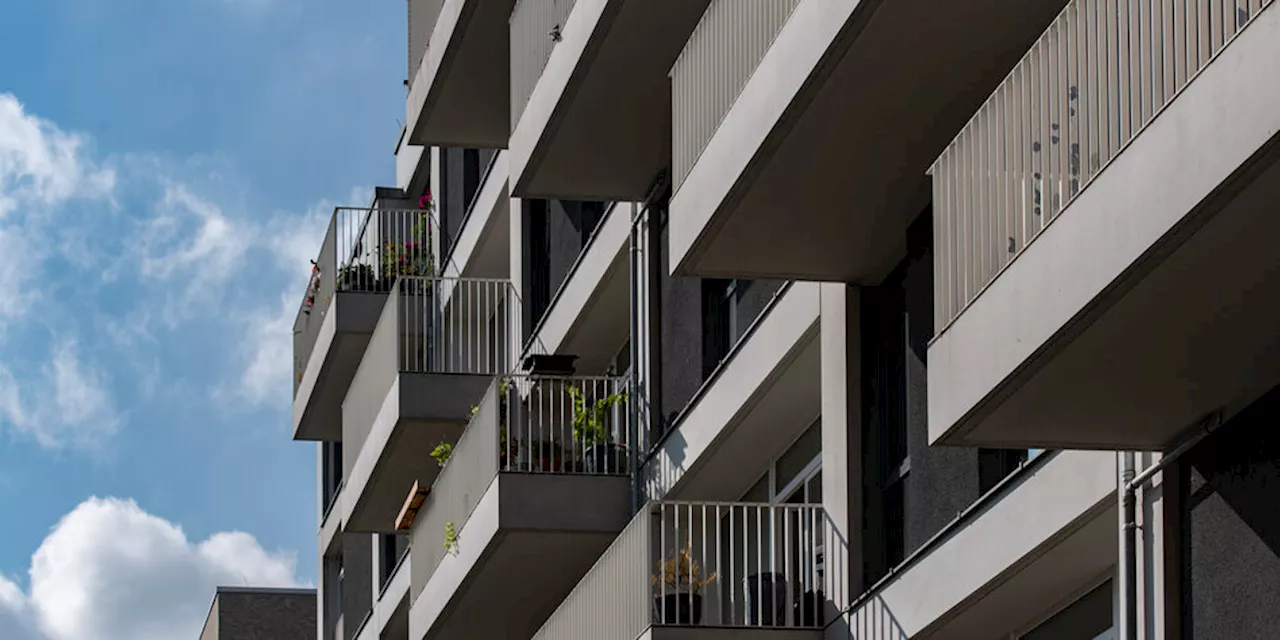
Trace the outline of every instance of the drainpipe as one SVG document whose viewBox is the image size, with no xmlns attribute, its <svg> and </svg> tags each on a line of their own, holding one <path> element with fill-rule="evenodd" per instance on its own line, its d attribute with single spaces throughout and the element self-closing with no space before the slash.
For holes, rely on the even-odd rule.
<svg viewBox="0 0 1280 640">
<path fill-rule="evenodd" d="M 1120 495 L 1121 527 L 1120 601 L 1119 606 L 1121 617 L 1119 627 L 1121 640 L 1138 640 L 1138 598 L 1136 496 L 1138 490 L 1149 482 L 1156 474 L 1170 466 L 1220 426 L 1222 422 L 1222 411 L 1215 411 L 1200 422 L 1198 431 L 1155 463 L 1135 475 L 1135 453 L 1123 451 L 1120 455 L 1118 491 Z"/>
<path fill-rule="evenodd" d="M 639 303 L 639 284 L 638 280 L 639 250 L 637 238 L 637 226 L 640 215 L 638 206 L 633 203 L 631 213 L 631 224 L 629 238 L 629 249 L 630 327 L 629 354 L 631 366 L 630 384 L 630 426 L 628 435 L 630 439 L 629 454 L 631 474 L 631 514 L 637 513 L 640 506 L 640 472 L 638 468 L 640 439 L 640 403 L 642 399 L 639 386 Z"/>
<path fill-rule="evenodd" d="M 1120 595 L 1121 622 L 1120 627 L 1120 640 L 1137 640 L 1137 562 L 1136 545 L 1137 533 L 1136 510 L 1136 488 L 1133 484 L 1135 473 L 1135 456 L 1133 452 L 1126 451 L 1119 454 L 1119 473 L 1121 534 Z"/>
</svg>

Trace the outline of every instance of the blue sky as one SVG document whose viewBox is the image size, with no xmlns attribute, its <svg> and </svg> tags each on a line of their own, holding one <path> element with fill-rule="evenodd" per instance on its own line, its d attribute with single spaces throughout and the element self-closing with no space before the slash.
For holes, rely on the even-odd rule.
<svg viewBox="0 0 1280 640">
<path fill-rule="evenodd" d="M 404 112 L 405 8 L 403 1 L 359 2 L 352 0 L 5 0 L 0 7 L 0 514 L 0 637 L 83 640 L 160 637 L 203 616 L 214 582 L 232 580 L 300 584 L 315 582 L 315 448 L 290 441 L 291 328 L 320 233 L 333 205 L 366 204 L 373 186 L 394 182 L 394 146 Z M 121 612 L 95 612 L 106 599 Z"/>
</svg>

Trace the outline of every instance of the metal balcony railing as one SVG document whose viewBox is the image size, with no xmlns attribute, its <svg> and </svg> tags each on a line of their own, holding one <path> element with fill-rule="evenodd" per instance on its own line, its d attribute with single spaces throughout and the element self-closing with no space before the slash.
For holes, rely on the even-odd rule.
<svg viewBox="0 0 1280 640">
<path fill-rule="evenodd" d="M 430 208 L 412 209 L 336 208 L 331 220 L 296 318 L 294 328 L 295 391 L 307 366 L 320 330 L 335 295 L 339 293 L 389 293 L 399 276 L 429 276 L 436 273 L 434 253 L 434 219 Z"/>
<path fill-rule="evenodd" d="M 546 66 L 577 0 L 519 0 L 510 18 L 511 42 L 511 127 L 515 129 Z"/>
<path fill-rule="evenodd" d="M 673 168 L 674 188 L 678 190 L 777 36 L 801 0 L 714 0 L 706 11 L 671 71 L 673 114 Z"/>
<path fill-rule="evenodd" d="M 832 579 L 826 566 L 827 542 L 836 539 L 820 505 L 696 502 L 652 502 L 630 523 L 534 638 L 588 640 L 637 637 L 652 625 L 772 628 L 821 628 L 828 581 Z"/>
<path fill-rule="evenodd" d="M 541 473 L 573 473 L 626 475 L 630 467 L 630 445 L 633 436 L 629 379 L 619 377 L 581 377 L 511 376 L 500 385 L 501 419 L 499 453 L 501 470 Z"/>
<path fill-rule="evenodd" d="M 1241 30 L 1272 4 L 1272 0 L 1072 0 L 933 165 L 936 326 L 942 332 L 1018 254 L 1046 227 Z"/>
<path fill-rule="evenodd" d="M 399 371 L 409 373 L 444 373 L 505 375 L 514 369 L 514 331 L 518 326 L 520 308 L 512 285 L 507 280 L 406 276 L 398 280 L 399 343 L 398 348 Z"/>
<path fill-rule="evenodd" d="M 515 375 L 498 378 L 472 413 L 471 421 L 451 451 L 411 529 L 413 557 L 410 583 L 415 599 L 450 548 L 446 543 L 451 533 L 460 538 L 470 514 L 498 473 L 626 475 L 630 468 L 629 456 L 630 410 L 627 379 L 607 377 L 551 377 Z"/>
</svg>

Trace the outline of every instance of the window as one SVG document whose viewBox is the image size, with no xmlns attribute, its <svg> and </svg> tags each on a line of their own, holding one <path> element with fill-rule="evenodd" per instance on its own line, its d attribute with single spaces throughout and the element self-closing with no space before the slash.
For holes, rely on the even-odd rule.
<svg viewBox="0 0 1280 640">
<path fill-rule="evenodd" d="M 323 442 L 321 446 L 322 464 L 322 493 L 323 507 L 326 514 L 333 504 L 336 497 L 343 478 L 342 442 Z"/>
<path fill-rule="evenodd" d="M 746 325 L 740 315 L 740 302 L 750 288 L 753 281 L 744 280 L 703 279 L 702 286 L 703 349 L 702 369 L 703 379 L 707 379 L 727 356 L 746 329 Z"/>
<path fill-rule="evenodd" d="M 1024 635 L 1020 636 L 1020 640 L 1114 640 L 1119 636 L 1114 621 L 1113 603 L 1114 599 L 1113 582 L 1109 580 L 1097 587 Z"/>
<path fill-rule="evenodd" d="M 481 155 L 479 149 L 464 149 L 462 166 L 463 172 L 462 180 L 463 194 L 463 213 L 470 211 L 478 194 L 481 184 Z"/>
<path fill-rule="evenodd" d="M 979 449 L 979 494 L 985 494 L 997 485 L 1002 480 L 1017 469 L 1024 462 L 1028 459 L 1028 450 L 1020 449 Z"/>
<path fill-rule="evenodd" d="M 546 200 L 529 200 L 528 204 L 527 229 L 529 254 L 527 259 L 528 277 L 527 283 L 529 315 L 526 326 L 529 331 L 539 322 L 549 305 L 551 296 L 549 205 Z"/>
<path fill-rule="evenodd" d="M 871 586 L 905 558 L 906 485 L 910 469 L 908 441 L 907 398 L 908 318 L 903 280 L 903 269 L 898 269 L 881 286 L 864 288 L 862 294 L 861 317 L 863 386 L 863 483 L 866 493 L 863 504 L 864 588 Z"/>
</svg>

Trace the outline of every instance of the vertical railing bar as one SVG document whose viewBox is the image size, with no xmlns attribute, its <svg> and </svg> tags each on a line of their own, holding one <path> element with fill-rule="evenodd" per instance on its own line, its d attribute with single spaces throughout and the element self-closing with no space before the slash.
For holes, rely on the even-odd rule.
<svg viewBox="0 0 1280 640">
<path fill-rule="evenodd" d="M 736 576 L 737 556 L 736 533 L 737 507 L 729 506 L 729 550 L 730 562 L 728 595 L 729 593 L 729 605 L 731 616 L 731 625 L 737 625 L 737 614 L 735 594 L 736 592 Z"/>
<path fill-rule="evenodd" d="M 702 538 L 701 543 L 702 561 L 701 566 L 704 577 L 711 574 L 706 573 L 707 565 L 707 541 L 706 537 L 707 531 L 706 512 L 707 508 L 705 504 L 698 507 L 702 517 L 701 530 Z M 692 572 L 692 561 L 691 563 L 691 574 Z M 691 608 L 692 606 L 692 596 L 691 598 Z M 691 590 L 692 592 L 692 583 Z"/>
<path fill-rule="evenodd" d="M 763 626 L 764 618 L 764 604 L 760 595 L 762 588 L 763 576 L 759 574 L 764 572 L 764 551 L 763 547 L 764 535 L 764 516 L 759 507 L 750 507 L 755 514 L 755 626 Z"/>
<path fill-rule="evenodd" d="M 792 519 L 789 510 L 784 511 L 783 526 L 783 574 L 786 578 L 786 602 L 790 604 L 795 602 L 795 595 L 793 587 L 791 560 L 791 527 Z M 784 612 L 784 625 L 790 627 L 794 625 L 793 612 L 793 606 L 788 606 Z"/>
<path fill-rule="evenodd" d="M 660 529 L 659 533 L 660 539 L 659 569 L 658 573 L 659 577 L 659 623 L 665 624 L 667 619 L 666 612 L 666 584 L 668 575 L 667 570 L 666 560 L 668 556 L 666 546 L 666 505 L 660 503 L 658 506 L 660 514 Z"/>
<path fill-rule="evenodd" d="M 690 616 L 689 623 L 693 624 L 692 609 L 693 605 L 692 596 L 694 589 L 694 559 L 692 550 L 693 534 L 693 507 L 692 503 L 688 503 L 687 507 L 686 530 L 686 543 L 685 550 L 688 554 L 689 562 L 689 595 Z"/>
</svg>

